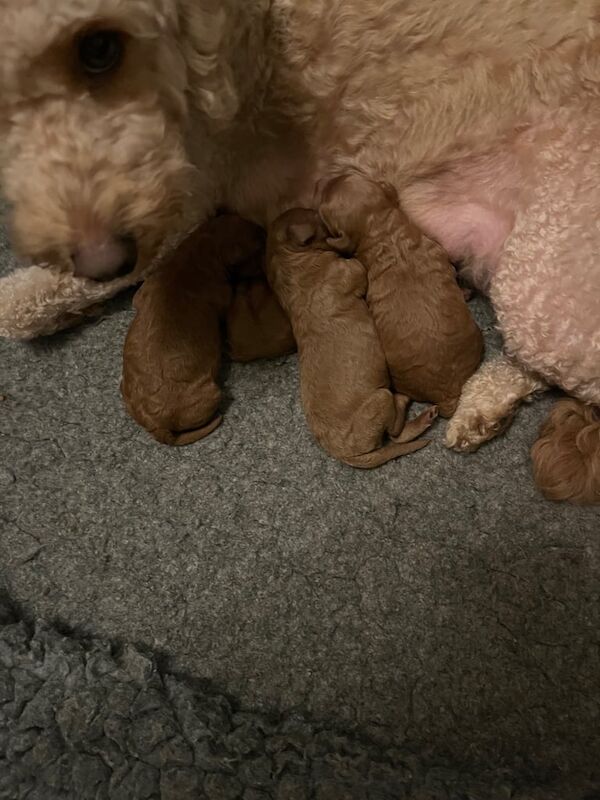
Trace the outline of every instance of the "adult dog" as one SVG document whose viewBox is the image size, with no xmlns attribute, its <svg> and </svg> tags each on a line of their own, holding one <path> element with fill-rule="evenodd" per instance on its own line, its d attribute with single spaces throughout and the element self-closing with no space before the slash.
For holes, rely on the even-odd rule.
<svg viewBox="0 0 600 800">
<path fill-rule="evenodd" d="M 521 399 L 552 382 L 586 404 L 600 404 L 600 229 L 598 223 L 600 159 L 600 0 L 161 0 L 0 0 L 0 133 L 3 189 L 12 207 L 12 233 L 18 251 L 35 260 L 54 260 L 89 277 L 106 278 L 128 269 L 141 269 L 162 239 L 192 216 L 201 220 L 222 204 L 264 225 L 290 205 L 310 204 L 317 179 L 355 170 L 393 182 L 413 220 L 469 270 L 475 284 L 489 292 L 504 334 L 508 356 L 485 366 L 470 382 L 446 436 L 449 446 L 471 450 L 503 428 Z M 600 435 L 594 457 L 600 459 Z"/>
</svg>

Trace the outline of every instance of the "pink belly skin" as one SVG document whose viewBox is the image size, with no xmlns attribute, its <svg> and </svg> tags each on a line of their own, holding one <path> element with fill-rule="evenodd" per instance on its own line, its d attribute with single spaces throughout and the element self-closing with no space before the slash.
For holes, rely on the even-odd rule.
<svg viewBox="0 0 600 800">
<path fill-rule="evenodd" d="M 600 112 L 593 108 L 565 111 L 550 126 L 539 127 L 486 154 L 461 160 L 409 186 L 401 196 L 407 211 L 426 232 L 444 246 L 453 260 L 467 263 L 467 274 L 478 288 L 488 292 L 493 303 L 508 353 L 552 384 L 557 384 L 585 402 L 600 403 L 600 198 Z"/>
<path fill-rule="evenodd" d="M 523 146 L 501 144 L 494 150 L 482 155 L 462 158 L 436 174 L 420 179 L 404 190 L 401 197 L 404 208 L 418 226 L 443 246 L 453 260 L 465 265 L 475 286 L 485 292 L 501 254 L 504 244 L 514 225 L 517 213 L 522 204 L 529 171 L 523 161 Z"/>
</svg>

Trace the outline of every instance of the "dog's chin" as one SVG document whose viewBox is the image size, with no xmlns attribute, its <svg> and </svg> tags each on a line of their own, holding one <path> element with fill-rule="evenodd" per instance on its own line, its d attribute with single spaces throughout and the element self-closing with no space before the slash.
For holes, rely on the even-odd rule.
<svg viewBox="0 0 600 800">
<path fill-rule="evenodd" d="M 135 278 L 136 274 L 142 275 L 143 271 L 142 269 L 137 269 L 137 263 L 132 264 L 124 264 L 115 271 L 96 275 L 93 274 L 88 276 L 84 275 L 79 275 L 75 271 L 75 277 L 83 277 L 98 283 L 109 283 L 114 280 L 128 277 Z"/>
<path fill-rule="evenodd" d="M 95 271 L 91 270 L 82 271 L 77 269 L 71 257 L 58 255 L 55 253 L 46 252 L 31 256 L 17 255 L 17 263 L 20 268 L 24 268 L 36 266 L 44 268 L 80 279 L 100 284 L 107 284 L 114 280 L 129 278 L 133 283 L 137 278 L 141 280 L 151 264 L 151 259 L 141 257 L 136 254 L 136 258 L 128 258 L 114 268 L 108 268 Z"/>
</svg>

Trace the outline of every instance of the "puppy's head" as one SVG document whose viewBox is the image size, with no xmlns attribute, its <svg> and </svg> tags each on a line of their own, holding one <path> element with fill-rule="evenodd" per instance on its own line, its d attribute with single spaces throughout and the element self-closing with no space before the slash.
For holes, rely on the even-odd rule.
<svg viewBox="0 0 600 800">
<path fill-rule="evenodd" d="M 33 262 L 51 262 L 93 279 L 110 279 L 127 271 L 141 271 L 167 235 L 183 224 L 184 211 L 189 207 L 193 172 L 187 157 L 185 138 L 190 116 L 188 90 L 190 70 L 209 72 L 210 59 L 193 50 L 191 42 L 198 40 L 209 51 L 214 45 L 210 28 L 193 38 L 188 29 L 192 23 L 191 0 L 32 0 L 0 0 L 0 180 L 11 210 L 10 227 L 16 251 Z M 205 16 L 219 26 L 219 13 Z M 213 0 L 200 0 L 195 5 L 199 10 Z"/>
<path fill-rule="evenodd" d="M 315 192 L 315 199 L 321 218 L 331 234 L 329 242 L 332 247 L 347 255 L 353 255 L 368 224 L 370 215 L 380 213 L 398 205 L 397 192 L 391 184 L 376 182 L 357 173 L 353 173 L 318 183 Z"/>
</svg>

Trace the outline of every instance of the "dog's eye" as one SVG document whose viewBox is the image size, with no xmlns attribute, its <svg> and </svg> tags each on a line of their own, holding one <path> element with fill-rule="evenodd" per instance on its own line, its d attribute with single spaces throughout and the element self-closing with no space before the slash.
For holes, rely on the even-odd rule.
<svg viewBox="0 0 600 800">
<path fill-rule="evenodd" d="M 122 59 L 124 50 L 123 37 L 116 31 L 95 30 L 82 36 L 78 43 L 78 54 L 80 63 L 87 74 L 98 75 L 108 73 L 118 67 Z"/>
</svg>

